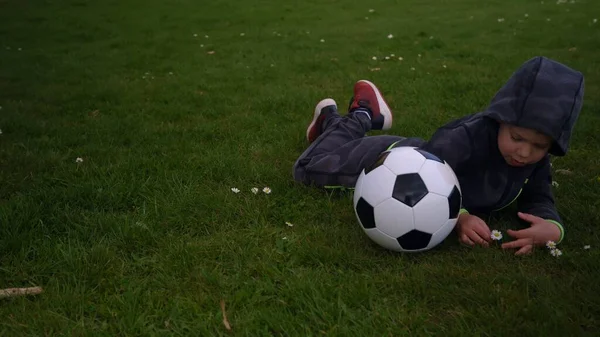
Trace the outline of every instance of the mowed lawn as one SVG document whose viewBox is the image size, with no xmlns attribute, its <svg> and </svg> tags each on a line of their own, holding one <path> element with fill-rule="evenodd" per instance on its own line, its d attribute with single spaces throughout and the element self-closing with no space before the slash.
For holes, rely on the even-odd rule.
<svg viewBox="0 0 600 337">
<path fill-rule="evenodd" d="M 0 336 L 90 335 L 381 336 L 428 335 L 453 336 L 597 336 L 600 330 L 600 96 L 600 3 L 595 1 L 463 0 L 203 1 L 183 0 L 30 1 L 0 0 L 0 288 L 42 286 L 41 295 L 0 299 Z M 428 138 L 438 126 L 458 117 L 484 109 L 498 89 L 521 63 L 537 55 L 549 56 L 583 72 L 586 77 L 585 101 L 568 156 L 553 159 L 556 200 L 567 231 L 560 258 L 552 257 L 546 249 L 537 249 L 532 256 L 517 257 L 496 247 L 486 249 L 461 247 L 454 234 L 431 252 L 407 255 L 386 251 L 370 241 L 355 221 L 351 192 L 330 192 L 294 183 L 291 172 L 294 161 L 306 147 L 305 130 L 317 101 L 332 96 L 344 111 L 356 80 L 369 79 L 379 86 L 396 114 L 391 134 Z M 514 207 L 486 220 L 495 229 L 515 228 Z"/>
</svg>

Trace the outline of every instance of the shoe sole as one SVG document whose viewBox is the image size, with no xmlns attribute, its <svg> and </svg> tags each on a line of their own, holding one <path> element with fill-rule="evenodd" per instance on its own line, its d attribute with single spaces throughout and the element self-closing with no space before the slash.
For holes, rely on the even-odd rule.
<svg viewBox="0 0 600 337">
<path fill-rule="evenodd" d="M 326 107 L 329 106 L 336 106 L 336 110 L 337 109 L 337 105 L 335 101 L 331 98 L 327 98 L 322 100 L 316 105 L 313 118 L 307 129 L 306 133 L 306 137 L 309 142 L 310 142 L 310 140 L 309 135 L 311 130 L 315 125 L 317 121 L 321 114 L 321 110 Z"/>
<path fill-rule="evenodd" d="M 384 117 L 384 121 L 383 125 L 382 130 L 387 130 L 391 128 L 393 119 L 392 113 L 387 103 L 378 89 L 373 83 L 367 80 L 361 80 L 357 82 L 363 82 L 367 84 L 372 88 L 376 95 L 378 101 L 379 109 L 380 114 Z"/>
</svg>

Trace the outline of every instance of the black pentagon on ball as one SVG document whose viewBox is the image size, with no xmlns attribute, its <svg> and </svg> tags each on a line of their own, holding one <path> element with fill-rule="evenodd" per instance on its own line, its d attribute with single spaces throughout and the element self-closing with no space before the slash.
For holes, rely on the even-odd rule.
<svg viewBox="0 0 600 337">
<path fill-rule="evenodd" d="M 414 149 L 418 152 L 423 155 L 426 159 L 436 161 L 442 163 L 444 163 L 444 161 L 440 159 L 440 158 L 429 152 L 425 151 L 421 149 Z"/>
<path fill-rule="evenodd" d="M 374 209 L 365 199 L 361 197 L 358 201 L 356 207 L 356 211 L 361 223 L 364 228 L 375 228 L 374 213 Z"/>
<path fill-rule="evenodd" d="M 454 187 L 448 198 L 449 204 L 449 219 L 456 219 L 458 216 L 460 211 L 461 203 L 461 194 L 459 190 L 455 185 Z"/>
<path fill-rule="evenodd" d="M 411 207 L 415 205 L 423 198 L 428 194 L 427 188 L 421 177 L 418 173 L 412 173 L 408 174 L 397 175 L 394 186 L 392 197 L 397 200 Z"/>
<path fill-rule="evenodd" d="M 406 250 L 414 250 L 423 249 L 427 247 L 431 239 L 432 234 L 423 232 L 418 230 L 411 230 L 411 231 L 397 238 L 397 240 L 401 247 Z"/>
<path fill-rule="evenodd" d="M 381 153 L 375 162 L 376 163 L 374 163 L 365 169 L 365 174 L 367 174 L 383 164 L 385 160 L 390 153 L 390 151 L 386 151 L 382 153 Z"/>
</svg>

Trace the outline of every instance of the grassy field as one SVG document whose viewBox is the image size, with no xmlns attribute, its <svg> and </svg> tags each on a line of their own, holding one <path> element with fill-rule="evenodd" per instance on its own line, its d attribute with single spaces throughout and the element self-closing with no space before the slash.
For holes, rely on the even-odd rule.
<svg viewBox="0 0 600 337">
<path fill-rule="evenodd" d="M 44 294 L 0 300 L 0 336 L 89 335 L 381 336 L 428 335 L 459 336 L 597 336 L 600 329 L 600 179 L 600 22 L 600 3 L 590 0 L 569 2 L 509 0 L 282 1 L 268 0 L 166 1 L 0 0 L 0 288 L 42 286 Z M 549 56 L 585 73 L 587 94 L 568 157 L 554 159 L 554 170 L 570 170 L 571 174 L 555 173 L 557 202 L 567 230 L 559 259 L 540 248 L 528 257 L 517 257 L 498 248 L 465 248 L 452 235 L 435 251 L 410 255 L 387 252 L 371 242 L 358 226 L 351 205 L 351 193 L 333 193 L 299 185 L 290 176 L 293 163 L 307 145 L 304 134 L 316 101 L 331 96 L 344 106 L 357 79 L 369 79 L 379 85 L 396 114 L 391 134 L 428 138 L 437 127 L 454 118 L 484 109 L 495 92 L 521 63 L 536 55 Z M 492 228 L 505 229 L 514 227 L 508 220 L 516 211 L 510 208 L 489 222 Z M 273 192 L 253 194 L 250 189 L 268 186 Z M 224 326 L 222 300 L 231 331 Z"/>
</svg>

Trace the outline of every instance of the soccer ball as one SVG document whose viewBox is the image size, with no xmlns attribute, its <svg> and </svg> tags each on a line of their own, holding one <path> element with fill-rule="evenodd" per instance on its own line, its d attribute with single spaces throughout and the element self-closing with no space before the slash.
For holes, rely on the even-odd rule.
<svg viewBox="0 0 600 337">
<path fill-rule="evenodd" d="M 416 252 L 428 250 L 438 245 L 451 233 L 457 221 L 462 202 L 461 190 L 455 173 L 447 163 L 431 153 L 412 147 L 397 147 L 382 153 L 374 164 L 361 172 L 355 187 L 353 202 L 355 213 L 362 228 L 371 239 L 382 247 L 399 252 Z"/>
</svg>

